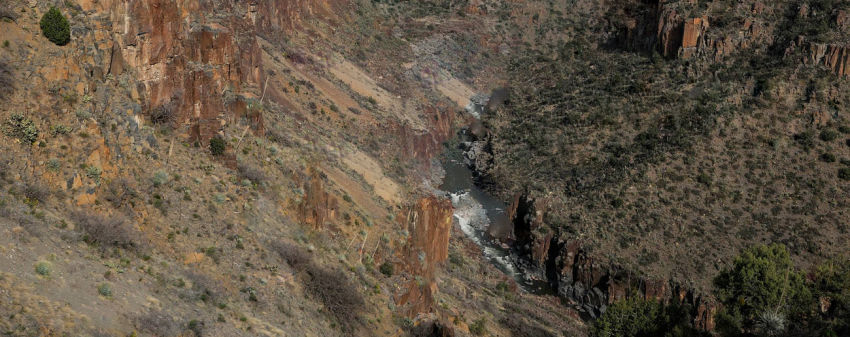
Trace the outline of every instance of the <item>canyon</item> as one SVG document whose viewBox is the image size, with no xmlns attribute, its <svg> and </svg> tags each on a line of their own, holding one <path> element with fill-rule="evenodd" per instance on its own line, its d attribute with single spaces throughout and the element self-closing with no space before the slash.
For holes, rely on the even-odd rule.
<svg viewBox="0 0 850 337">
<path fill-rule="evenodd" d="M 634 299 L 682 310 L 685 325 L 700 333 L 719 334 L 726 311 L 712 282 L 749 245 L 779 241 L 790 248 L 800 269 L 846 254 L 846 186 L 846 116 L 850 8 L 827 1 L 556 1 L 164 0 L 7 1 L 0 6 L 0 84 L 9 83 L 0 93 L 0 308 L 0 328 L 9 335 L 150 336 L 482 336 L 595 336 L 608 310 Z M 41 34 L 40 16 L 55 7 L 69 20 L 70 43 L 56 46 Z"/>
</svg>

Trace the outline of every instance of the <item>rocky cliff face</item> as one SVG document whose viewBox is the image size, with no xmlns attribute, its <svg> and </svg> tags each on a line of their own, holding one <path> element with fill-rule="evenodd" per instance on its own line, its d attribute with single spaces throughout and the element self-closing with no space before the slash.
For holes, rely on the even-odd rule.
<svg viewBox="0 0 850 337">
<path fill-rule="evenodd" d="M 581 240 L 541 230 L 546 228 L 543 222 L 546 201 L 532 198 L 526 195 L 516 195 L 507 210 L 512 223 L 515 240 L 514 246 L 530 263 L 526 266 L 527 272 L 543 275 L 561 297 L 566 299 L 584 313 L 592 317 L 596 317 L 605 311 L 608 305 L 628 297 L 637 297 L 684 305 L 688 308 L 695 327 L 709 331 L 713 330 L 715 325 L 714 317 L 719 305 L 709 297 L 697 294 L 671 280 L 651 280 L 617 266 L 599 262 L 582 247 Z"/>
<path fill-rule="evenodd" d="M 682 13 L 685 9 L 670 4 L 664 1 L 653 1 L 646 3 L 633 4 L 635 14 L 628 15 L 621 27 L 620 44 L 628 49 L 648 51 L 655 51 L 666 58 L 690 58 L 697 57 L 718 62 L 736 51 L 756 47 L 765 47 L 772 43 L 771 36 L 759 20 L 748 19 L 739 24 L 729 24 L 733 26 L 714 30 L 710 29 L 711 18 L 703 15 L 695 16 Z M 764 4 L 757 2 L 742 2 L 731 8 L 726 8 L 725 11 L 734 11 L 749 12 L 754 17 L 764 16 Z"/>
<path fill-rule="evenodd" d="M 138 92 L 148 112 L 158 109 L 163 109 L 174 116 L 174 123 L 188 136 L 203 143 L 218 133 L 224 124 L 248 117 L 256 133 L 262 133 L 262 115 L 246 113 L 247 104 L 261 99 L 265 76 L 258 36 L 270 37 L 277 40 L 294 30 L 304 19 L 314 17 L 337 18 L 331 14 L 336 3 L 325 1 L 182 1 L 166 0 L 132 1 L 109 0 L 99 1 L 84 0 L 79 3 L 83 11 L 90 12 L 102 19 L 103 30 L 99 32 L 111 52 L 102 72 L 116 77 L 127 71 L 133 72 L 139 81 Z"/>
<path fill-rule="evenodd" d="M 413 276 L 402 289 L 403 293 L 397 298 L 397 304 L 405 308 L 404 311 L 410 316 L 431 311 L 433 304 L 433 295 L 437 289 L 435 274 L 438 267 L 445 262 L 448 256 L 448 249 L 452 223 L 453 208 L 450 200 L 429 196 L 421 199 L 404 214 L 403 221 L 407 224 L 410 237 L 404 251 L 405 270 Z"/>
<path fill-rule="evenodd" d="M 298 209 L 301 223 L 316 228 L 324 228 L 326 222 L 334 220 L 339 206 L 336 198 L 328 193 L 324 188 L 323 178 L 321 173 L 313 168 L 310 175 L 303 183 L 302 188 L 304 192 L 304 196 Z"/>
<path fill-rule="evenodd" d="M 844 45 L 813 43 L 808 44 L 800 43 L 805 45 L 805 51 L 806 58 L 803 60 L 808 64 L 820 65 L 828 69 L 833 73 L 840 76 L 845 76 L 850 75 L 850 46 Z"/>
<path fill-rule="evenodd" d="M 761 52 L 771 47 L 776 41 L 778 30 L 787 29 L 780 26 L 782 6 L 766 6 L 762 1 L 743 1 L 730 8 L 714 13 L 714 16 L 704 14 L 704 11 L 691 11 L 684 15 L 682 6 L 662 1 L 652 1 L 647 3 L 637 3 L 620 25 L 619 45 L 627 49 L 656 52 L 666 58 L 699 59 L 711 62 L 722 62 L 739 51 L 750 50 Z M 780 46 L 787 49 L 786 56 L 802 50 L 802 59 L 794 56 L 796 62 L 821 66 L 840 76 L 847 75 L 846 44 L 842 42 L 828 43 L 818 43 L 807 41 L 805 37 L 800 36 L 789 46 Z M 830 16 L 829 23 L 837 28 L 837 32 L 846 32 L 850 26 L 850 16 L 846 10 L 837 10 Z M 740 21 L 722 22 L 714 26 L 710 23 L 728 20 L 722 17 L 728 12 L 746 13 L 745 18 Z M 808 18 L 810 9 L 806 4 L 796 7 L 796 17 L 802 23 L 790 23 L 802 25 L 804 20 Z"/>
<path fill-rule="evenodd" d="M 390 134 L 395 136 L 391 140 L 395 143 L 394 148 L 413 161 L 424 164 L 430 163 L 430 159 L 436 157 L 442 150 L 442 144 L 452 136 L 455 119 L 455 113 L 452 108 L 444 104 L 438 104 L 423 108 L 424 120 L 428 120 L 432 123 L 425 129 L 419 129 L 403 122 L 395 121 L 389 121 L 383 130 Z"/>
</svg>

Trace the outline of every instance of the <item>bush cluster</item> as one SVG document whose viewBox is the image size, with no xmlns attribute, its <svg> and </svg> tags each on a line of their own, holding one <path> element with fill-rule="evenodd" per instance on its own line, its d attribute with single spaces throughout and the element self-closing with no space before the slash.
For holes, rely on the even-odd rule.
<svg viewBox="0 0 850 337">
<path fill-rule="evenodd" d="M 209 144 L 209 148 L 212 155 L 216 156 L 220 156 L 224 154 L 226 149 L 226 141 L 223 139 L 219 137 L 214 137 L 210 139 Z"/>
<path fill-rule="evenodd" d="M 724 304 L 724 309 L 717 319 L 728 333 L 759 327 L 765 335 L 784 331 L 788 321 L 788 316 L 799 316 L 805 313 L 805 309 L 812 300 L 812 295 L 805 283 L 804 275 L 795 268 L 790 258 L 790 254 L 784 245 L 778 244 L 754 246 L 745 250 L 736 258 L 731 268 L 722 272 L 714 281 L 718 299 Z"/>
<path fill-rule="evenodd" d="M 39 133 L 38 129 L 33 121 L 21 114 L 12 114 L 6 122 L 4 130 L 5 134 L 11 137 L 17 138 L 27 144 L 32 144 L 37 140 Z"/>
<path fill-rule="evenodd" d="M 116 215 L 108 216 L 104 216 L 84 211 L 77 211 L 72 214 L 72 219 L 76 224 L 76 228 L 83 233 L 83 240 L 91 244 L 98 244 L 104 246 L 109 246 L 125 248 L 131 248 L 137 246 L 139 241 L 139 235 L 131 223 L 127 222 L 124 217 Z"/>
<path fill-rule="evenodd" d="M 63 46 L 67 44 L 70 40 L 70 26 L 68 21 L 60 11 L 57 8 L 53 7 L 44 14 L 40 22 L 41 29 L 45 37 L 56 45 Z"/>
<path fill-rule="evenodd" d="M 263 171 L 257 167 L 245 162 L 239 162 L 237 165 L 237 169 L 239 174 L 241 178 L 249 180 L 252 183 L 256 185 L 260 185 L 267 180 L 267 177 Z"/>
<path fill-rule="evenodd" d="M 595 322 L 591 330 L 591 335 L 599 337 L 608 336 L 634 337 L 665 336 L 703 336 L 704 334 L 693 328 L 689 321 L 689 307 L 673 305 L 665 306 L 657 301 L 634 297 L 616 302 L 608 308 L 604 314 Z"/>
<path fill-rule="evenodd" d="M 358 322 L 357 313 L 361 311 L 366 303 L 354 285 L 342 271 L 323 267 L 314 262 L 308 252 L 299 247 L 287 243 L 279 242 L 274 245 L 275 250 L 294 270 L 304 271 L 298 275 L 309 294 L 319 300 L 324 306 L 329 314 L 335 318 L 343 330 L 349 331 L 353 329 Z"/>
<path fill-rule="evenodd" d="M 744 250 L 734 261 L 731 267 L 723 271 L 714 279 L 715 295 L 722 304 L 721 309 L 716 315 L 716 335 L 727 337 L 738 336 L 850 336 L 850 260 L 831 260 L 819 266 L 807 276 L 792 264 L 788 249 L 781 244 L 755 246 Z M 667 306 L 655 301 L 648 301 L 641 298 L 630 298 L 613 303 L 591 328 L 591 336 L 620 336 L 627 337 L 650 336 L 700 336 L 706 333 L 694 330 L 690 322 L 691 306 Z"/>
</svg>

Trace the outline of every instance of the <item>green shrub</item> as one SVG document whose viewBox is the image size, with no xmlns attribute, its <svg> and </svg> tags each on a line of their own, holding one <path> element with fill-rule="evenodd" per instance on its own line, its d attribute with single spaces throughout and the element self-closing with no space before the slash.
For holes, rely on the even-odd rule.
<svg viewBox="0 0 850 337">
<path fill-rule="evenodd" d="M 60 11 L 57 8 L 53 7 L 44 14 L 40 22 L 41 29 L 45 37 L 55 44 L 61 46 L 66 45 L 70 40 L 70 26 L 68 21 Z"/>
<path fill-rule="evenodd" d="M 60 135 L 66 135 L 71 133 L 71 129 L 68 127 L 62 124 L 55 124 L 50 127 L 50 131 L 51 135 L 55 136 Z"/>
<path fill-rule="evenodd" d="M 37 274 L 38 274 L 45 277 L 49 276 L 52 271 L 52 266 L 49 262 L 45 261 L 39 261 L 35 266 L 35 270 Z"/>
<path fill-rule="evenodd" d="M 591 331 L 591 336 L 620 336 L 624 337 L 646 335 L 651 335 L 651 332 L 660 330 L 658 319 L 661 315 L 662 305 L 655 301 L 649 301 L 637 298 L 632 298 L 616 302 L 606 310 L 606 311 L 594 324 Z"/>
<path fill-rule="evenodd" d="M 845 168 L 840 168 L 838 171 L 838 177 L 843 180 L 850 180 L 850 168 L 844 167 Z"/>
<path fill-rule="evenodd" d="M 831 129 L 826 129 L 828 130 L 823 130 L 820 134 L 820 139 L 823 141 L 827 141 L 827 142 L 835 140 L 838 136 L 840 134 L 836 131 Z"/>
<path fill-rule="evenodd" d="M 690 325 L 689 307 L 673 305 L 665 306 L 659 302 L 637 297 L 633 297 L 618 301 L 611 305 L 600 318 L 595 321 L 590 331 L 592 336 L 598 337 L 609 336 L 627 337 L 650 336 L 701 336 L 705 334 L 698 331 Z"/>
<path fill-rule="evenodd" d="M 98 167 L 94 166 L 87 166 L 85 170 L 86 171 L 86 175 L 87 177 L 96 181 L 100 181 L 99 180 L 103 170 Z"/>
<path fill-rule="evenodd" d="M 479 319 L 474 321 L 470 326 L 469 324 L 469 330 L 473 335 L 478 336 L 482 336 L 487 332 L 486 325 L 486 318 L 483 317 Z"/>
<path fill-rule="evenodd" d="M 714 280 L 718 298 L 724 305 L 724 310 L 719 320 L 726 327 L 720 327 L 728 331 L 746 329 L 751 330 L 760 328 L 764 334 L 780 333 L 784 330 L 788 317 L 806 312 L 811 300 L 811 294 L 805 283 L 804 275 L 794 267 L 787 249 L 783 244 L 772 244 L 752 247 L 745 250 L 736 258 L 731 269 L 725 270 Z"/>
<path fill-rule="evenodd" d="M 380 265 L 379 269 L 381 273 L 389 277 L 393 275 L 394 271 L 394 267 L 392 263 L 388 261 L 386 261 Z"/>
<path fill-rule="evenodd" d="M 223 139 L 219 137 L 215 137 L 211 138 L 209 143 L 209 147 L 211 154 L 215 156 L 219 156 L 224 154 L 226 149 L 226 141 Z"/>
<path fill-rule="evenodd" d="M 820 297 L 828 297 L 832 300 L 834 308 L 850 310 L 850 279 L 850 260 L 830 260 L 816 267 L 813 276 L 813 291 Z"/>
<path fill-rule="evenodd" d="M 152 182 L 155 187 L 158 187 L 168 182 L 169 178 L 169 175 L 164 171 L 160 170 L 156 172 L 155 172 L 152 178 Z"/>
<path fill-rule="evenodd" d="M 34 143 L 37 139 L 39 132 L 34 122 L 21 114 L 14 114 L 6 121 L 4 131 L 6 135 L 19 139 L 23 142 L 29 144 Z"/>
<path fill-rule="evenodd" d="M 99 294 L 105 297 L 112 297 L 113 293 L 111 287 L 108 283 L 103 283 L 99 285 L 97 289 Z"/>
<path fill-rule="evenodd" d="M 836 158 L 834 154 L 826 152 L 821 155 L 821 160 L 828 163 L 831 163 L 836 161 Z"/>
<path fill-rule="evenodd" d="M 814 146 L 814 135 L 813 131 L 809 130 L 794 135 L 794 140 L 802 147 L 807 150 Z"/>
<path fill-rule="evenodd" d="M 814 294 L 819 298 L 826 298 L 830 299 L 830 304 L 826 311 L 826 315 L 824 321 L 819 323 L 827 327 L 823 336 L 845 336 L 850 335 L 850 260 L 844 259 L 839 260 L 830 260 L 818 266 L 813 273 L 812 286 Z M 816 326 L 819 324 L 810 324 Z"/>
</svg>

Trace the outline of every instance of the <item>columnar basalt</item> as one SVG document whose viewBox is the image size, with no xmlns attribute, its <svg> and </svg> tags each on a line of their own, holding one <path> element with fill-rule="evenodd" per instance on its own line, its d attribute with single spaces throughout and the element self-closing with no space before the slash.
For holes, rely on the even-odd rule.
<svg viewBox="0 0 850 337">
<path fill-rule="evenodd" d="M 618 300 L 636 296 L 644 299 L 685 305 L 689 308 L 694 326 L 707 331 L 714 330 L 714 315 L 718 308 L 717 303 L 709 297 L 698 295 L 672 281 L 666 281 L 649 279 L 614 265 L 599 262 L 584 249 L 580 240 L 567 238 L 553 233 L 540 232 L 540 229 L 546 227 L 543 222 L 545 206 L 534 206 L 539 203 L 545 205 L 545 201 L 537 201 L 529 196 L 520 194 L 515 197 L 507 210 L 514 228 L 515 247 L 522 256 L 531 262 L 525 266 L 527 272 L 545 276 L 558 295 L 572 303 L 581 311 L 592 317 L 596 317 L 605 311 L 608 306 Z"/>
<path fill-rule="evenodd" d="M 435 277 L 436 270 L 448 258 L 448 248 L 453 216 L 453 208 L 450 200 L 430 196 L 421 199 L 404 214 L 402 220 L 406 222 L 410 236 L 404 251 L 405 270 L 412 277 L 402 289 L 403 293 L 397 298 L 397 304 L 404 307 L 404 311 L 410 316 L 431 311 L 433 304 L 433 295 L 437 288 Z"/>
<path fill-rule="evenodd" d="M 79 2 L 82 9 L 107 19 L 112 45 L 103 72 L 117 77 L 129 70 L 138 82 L 138 91 L 145 110 L 166 109 L 175 114 L 175 125 L 189 138 L 204 143 L 221 131 L 224 125 L 238 118 L 246 118 L 256 134 L 263 134 L 262 115 L 235 115 L 247 102 L 259 99 L 265 75 L 262 63 L 262 51 L 257 40 L 259 36 L 279 38 L 294 30 L 307 18 L 318 17 L 332 21 L 338 19 L 334 14 L 334 7 L 344 5 L 346 1 L 225 1 L 207 2 L 203 1 L 149 0 L 139 1 L 117 0 L 83 1 Z"/>
<path fill-rule="evenodd" d="M 324 188 L 323 178 L 321 173 L 315 169 L 312 169 L 309 177 L 304 180 L 302 188 L 305 193 L 298 208 L 299 214 L 299 218 L 302 224 L 310 226 L 314 228 L 323 228 L 326 223 L 335 219 L 338 207 L 338 202 L 336 198 L 328 193 Z"/>
</svg>

